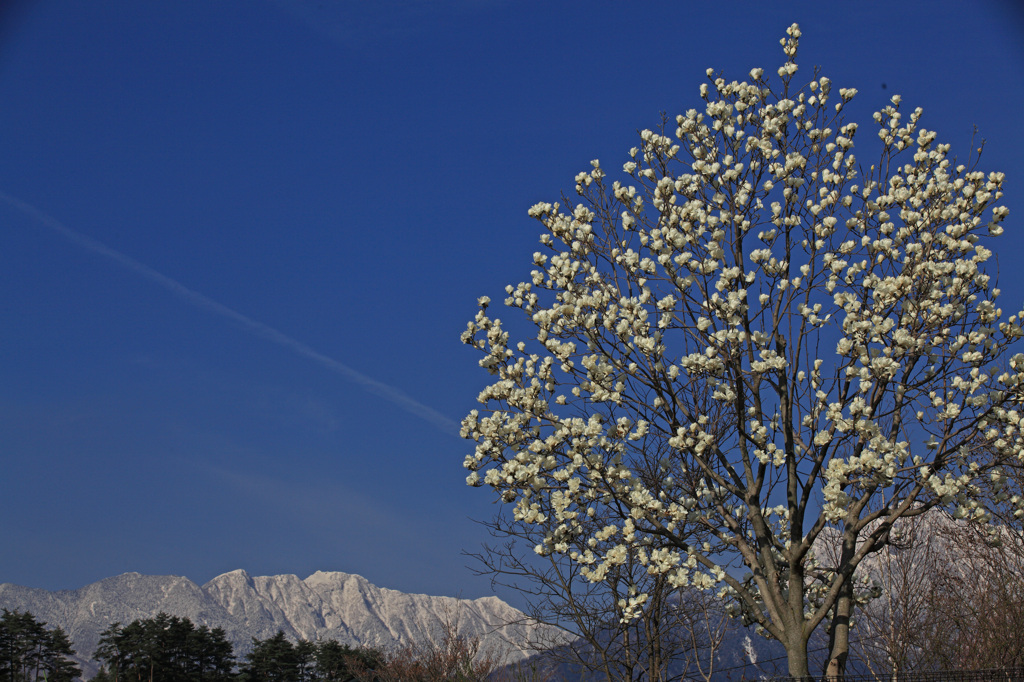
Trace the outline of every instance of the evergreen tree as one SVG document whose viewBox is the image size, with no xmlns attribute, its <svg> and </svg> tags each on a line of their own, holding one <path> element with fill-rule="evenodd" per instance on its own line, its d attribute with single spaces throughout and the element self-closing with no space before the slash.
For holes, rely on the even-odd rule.
<svg viewBox="0 0 1024 682">
<path fill-rule="evenodd" d="M 294 648 L 296 663 L 296 676 L 297 682 L 317 682 L 316 671 L 316 660 L 315 655 L 317 647 L 314 643 L 304 640 L 297 643 Z"/>
<path fill-rule="evenodd" d="M 383 656 L 381 652 L 375 649 L 362 647 L 356 648 L 341 644 L 335 640 L 326 640 L 318 644 L 316 648 L 316 666 L 315 673 L 317 682 L 349 682 L 356 679 L 352 669 L 365 670 L 373 670 L 379 667 L 383 661 Z"/>
<path fill-rule="evenodd" d="M 234 672 L 234 652 L 231 644 L 227 639 L 224 630 L 220 628 L 210 629 L 206 626 L 201 626 L 188 635 L 190 639 L 189 646 L 192 656 L 189 672 L 189 679 L 198 682 L 227 682 L 233 678 Z"/>
<path fill-rule="evenodd" d="M 242 671 L 245 676 L 247 682 L 299 682 L 299 659 L 295 647 L 285 636 L 280 629 L 275 636 L 264 640 L 253 639 L 253 650 L 246 656 L 247 662 Z"/>
<path fill-rule="evenodd" d="M 4 608 L 0 621 L 0 682 L 34 682 L 39 679 L 51 682 L 68 682 L 81 675 L 81 670 L 71 659 L 75 653 L 65 633 L 59 628 L 47 629 L 44 622 L 37 621 L 29 612 L 10 611 Z"/>
<path fill-rule="evenodd" d="M 120 638 L 121 626 L 120 622 L 113 622 L 101 633 L 98 645 L 93 655 L 94 659 L 103 664 L 97 676 L 92 679 L 96 680 L 101 674 L 105 677 L 97 682 L 120 682 L 122 678 L 122 671 L 125 667 L 125 656 L 121 648 L 122 642 Z"/>
<path fill-rule="evenodd" d="M 71 659 L 76 653 L 66 633 L 60 627 L 46 631 L 46 640 L 42 658 L 42 669 L 46 682 L 69 682 L 81 676 L 81 668 Z M 35 679 L 40 679 L 38 674 Z"/>
</svg>

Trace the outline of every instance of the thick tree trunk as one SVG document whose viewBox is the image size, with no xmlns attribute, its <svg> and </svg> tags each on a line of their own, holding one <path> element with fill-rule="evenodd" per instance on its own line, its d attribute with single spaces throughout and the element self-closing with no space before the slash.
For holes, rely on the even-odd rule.
<svg viewBox="0 0 1024 682">
<path fill-rule="evenodd" d="M 789 676 L 793 678 L 810 678 L 807 650 L 807 641 L 797 636 L 792 641 L 784 642 L 787 651 L 788 667 Z"/>
</svg>

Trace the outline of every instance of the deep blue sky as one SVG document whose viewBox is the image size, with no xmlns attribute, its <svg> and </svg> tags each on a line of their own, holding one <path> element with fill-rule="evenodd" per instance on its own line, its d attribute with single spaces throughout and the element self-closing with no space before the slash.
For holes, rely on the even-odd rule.
<svg viewBox="0 0 1024 682">
<path fill-rule="evenodd" d="M 848 3 L 445 0 L 302 1 L 296 0 L 176 0 L 169 2 L 42 0 L 0 6 L 0 205 L 0 581 L 51 589 L 74 588 L 123 571 L 185 575 L 200 583 L 235 567 L 262 574 L 342 570 L 398 590 L 475 597 L 491 593 L 487 581 L 471 576 L 460 550 L 477 548 L 485 533 L 468 519 L 488 517 L 490 493 L 465 487 L 461 461 L 470 448 L 445 426 L 466 414 L 488 377 L 459 338 L 480 294 L 502 299 L 504 286 L 528 276 L 540 228 L 525 213 L 538 200 L 555 200 L 593 157 L 619 168 L 640 129 L 699 104 L 696 91 L 708 66 L 740 80 L 757 65 L 772 73 L 784 60 L 777 42 L 793 20 L 803 28 L 799 62 L 808 81 L 815 63 L 839 86 L 858 88 L 861 123 L 894 93 L 926 111 L 923 124 L 965 157 L 974 125 L 988 142 L 980 168 L 1007 173 L 1008 232 L 999 251 L 1005 306 L 1024 300 L 1024 277 L 1017 263 L 1024 246 L 1024 17 L 1016 2 L 937 0 Z"/>
</svg>

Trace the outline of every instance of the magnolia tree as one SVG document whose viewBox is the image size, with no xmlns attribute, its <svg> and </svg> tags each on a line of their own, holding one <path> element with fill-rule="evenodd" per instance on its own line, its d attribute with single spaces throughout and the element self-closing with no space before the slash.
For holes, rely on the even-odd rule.
<svg viewBox="0 0 1024 682">
<path fill-rule="evenodd" d="M 843 672 L 854 607 L 873 593 L 856 582 L 854 573 L 863 559 L 886 545 L 893 523 L 943 506 L 957 517 L 985 521 L 991 505 L 1006 503 L 1002 466 L 1024 452 L 1020 409 L 1024 355 L 1012 355 L 1024 313 L 1004 318 L 986 262 L 1008 210 L 1000 205 L 1002 173 L 984 174 L 949 157 L 949 147 L 920 125 L 921 109 L 902 115 L 898 96 L 874 116 L 873 164 L 866 167 L 853 154 L 860 127 L 843 116 L 856 90 L 836 88 L 822 75 L 800 80 L 795 59 L 800 31 L 795 24 L 781 42 L 787 59 L 774 80 L 755 68 L 745 82 L 728 82 L 711 72 L 699 91 L 704 105 L 676 117 L 674 128 L 642 132 L 618 180 L 611 182 L 599 161 L 576 177 L 576 200 L 535 205 L 529 211 L 545 228 L 529 279 L 507 288 L 505 304 L 526 316 L 522 341 L 489 313 L 487 296 L 462 339 L 484 353 L 479 364 L 495 376 L 461 426 L 476 451 L 466 458 L 470 485 L 486 485 L 513 508 L 515 522 L 544 530 L 535 552 L 568 557 L 587 581 L 601 582 L 629 561 L 676 586 L 715 590 L 732 612 L 785 646 L 791 675 L 808 676 L 807 643 L 812 631 L 825 626 L 830 642 L 828 673 Z M 621 619 L 640 618 L 649 596 L 638 588 L 620 598 Z M 834 559 L 815 556 L 814 547 L 821 536 L 839 543 Z"/>
</svg>

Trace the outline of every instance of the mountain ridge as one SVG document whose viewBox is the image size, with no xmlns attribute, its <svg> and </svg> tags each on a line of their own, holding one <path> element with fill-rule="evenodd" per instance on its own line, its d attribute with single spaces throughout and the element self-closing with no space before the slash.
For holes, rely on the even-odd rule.
<svg viewBox="0 0 1024 682">
<path fill-rule="evenodd" d="M 407 593 L 376 586 L 363 576 L 336 571 L 317 571 L 302 580 L 296 575 L 253 576 L 241 568 L 217 576 L 201 586 L 184 576 L 156 576 L 130 572 L 96 581 L 75 590 L 51 591 L 8 583 L 0 583 L 0 608 L 29 612 L 52 627 L 61 627 L 70 637 L 82 663 L 85 678 L 97 669 L 91 658 L 102 632 L 114 622 L 125 624 L 162 613 L 190 619 L 194 624 L 222 628 L 240 658 L 249 650 L 253 639 L 265 639 L 281 631 L 292 641 L 336 639 L 343 644 L 389 649 L 437 641 L 449 623 L 457 627 L 460 634 L 480 638 L 483 650 L 504 652 L 511 663 L 527 657 L 526 642 L 538 626 L 526 625 L 526 615 L 494 596 L 470 599 Z"/>
</svg>

